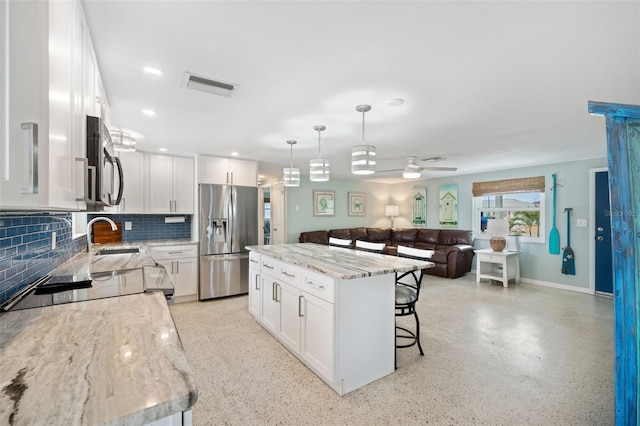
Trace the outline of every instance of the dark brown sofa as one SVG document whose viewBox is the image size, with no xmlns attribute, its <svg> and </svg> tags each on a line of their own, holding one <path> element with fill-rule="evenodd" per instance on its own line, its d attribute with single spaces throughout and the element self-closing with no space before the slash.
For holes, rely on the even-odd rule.
<svg viewBox="0 0 640 426">
<path fill-rule="evenodd" d="M 435 250 L 431 260 L 436 266 L 425 271 L 429 274 L 449 278 L 457 278 L 470 271 L 474 254 L 473 244 L 474 240 L 472 231 L 464 230 L 434 229 L 421 229 L 413 228 L 407 229 L 373 228 L 357 227 L 359 228 L 350 228 L 304 232 L 300 233 L 299 242 L 304 243 L 310 243 L 329 244 L 329 237 L 352 240 L 351 248 L 355 248 L 355 240 L 385 243 L 384 254 L 397 255 L 397 246 L 402 245 L 422 249 Z"/>
</svg>

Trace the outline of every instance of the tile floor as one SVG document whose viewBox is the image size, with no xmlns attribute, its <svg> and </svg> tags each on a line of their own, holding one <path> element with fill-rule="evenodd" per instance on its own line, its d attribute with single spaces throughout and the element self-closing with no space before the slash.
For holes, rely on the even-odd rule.
<svg viewBox="0 0 640 426">
<path fill-rule="evenodd" d="M 196 377 L 199 393 L 198 401 L 193 408 L 194 425 L 590 425 L 614 425 L 613 392 L 614 380 L 613 299 L 519 283 L 506 288 L 485 280 L 477 285 L 473 274 L 454 280 L 426 276 L 418 307 L 422 325 L 421 335 L 425 356 L 420 358 L 416 347 L 398 350 L 398 371 L 340 398 L 259 325 L 248 312 L 246 296 L 203 302 L 179 303 L 170 308 Z"/>
</svg>

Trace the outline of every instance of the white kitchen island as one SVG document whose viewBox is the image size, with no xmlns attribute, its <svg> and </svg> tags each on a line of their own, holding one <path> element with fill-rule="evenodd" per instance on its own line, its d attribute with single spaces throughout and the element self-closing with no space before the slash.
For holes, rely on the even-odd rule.
<svg viewBox="0 0 640 426">
<path fill-rule="evenodd" d="M 393 372 L 395 343 L 395 273 L 427 268 L 433 265 L 429 262 L 310 243 L 259 246 L 250 246 L 249 309 L 258 322 L 341 396 Z"/>
</svg>

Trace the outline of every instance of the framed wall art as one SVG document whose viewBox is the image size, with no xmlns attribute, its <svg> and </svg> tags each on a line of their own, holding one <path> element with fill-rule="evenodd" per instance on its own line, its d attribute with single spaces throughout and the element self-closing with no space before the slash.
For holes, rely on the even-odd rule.
<svg viewBox="0 0 640 426">
<path fill-rule="evenodd" d="M 334 216 L 335 212 L 335 208 L 334 204 L 335 202 L 335 191 L 315 190 L 313 192 L 313 216 Z"/>
<path fill-rule="evenodd" d="M 348 216 L 366 216 L 366 193 L 348 192 Z"/>
<path fill-rule="evenodd" d="M 458 227 L 458 188 L 456 184 L 451 184 L 449 185 L 441 185 L 439 189 L 439 225 L 443 227 Z"/>
<path fill-rule="evenodd" d="M 424 188 L 413 188 L 412 197 L 412 225 L 426 225 L 426 214 L 427 210 L 426 195 L 426 187 Z"/>
</svg>

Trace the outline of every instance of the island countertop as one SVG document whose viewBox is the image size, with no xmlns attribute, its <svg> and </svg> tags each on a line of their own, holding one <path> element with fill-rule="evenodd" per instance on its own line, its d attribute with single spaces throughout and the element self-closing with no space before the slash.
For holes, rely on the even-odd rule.
<svg viewBox="0 0 640 426">
<path fill-rule="evenodd" d="M 194 377 L 163 294 L 159 292 L 153 292 L 10 312 L 0 314 L 0 389 L 0 424 L 59 425 L 90 425 L 143 424 L 187 410 L 196 402 L 197 393 Z"/>
<path fill-rule="evenodd" d="M 291 244 L 252 246 L 247 246 L 246 249 L 259 253 L 336 278 L 341 279 L 353 279 L 371 276 L 429 268 L 435 265 L 431 262 L 411 259 L 344 248 L 312 243 L 295 243 Z"/>
</svg>

